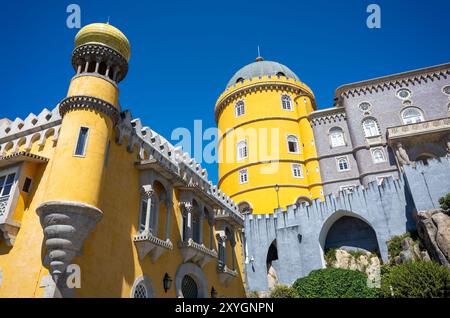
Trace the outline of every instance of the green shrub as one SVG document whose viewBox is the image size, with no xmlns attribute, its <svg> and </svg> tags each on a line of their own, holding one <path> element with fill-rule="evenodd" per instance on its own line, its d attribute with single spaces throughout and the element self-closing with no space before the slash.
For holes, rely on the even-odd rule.
<svg viewBox="0 0 450 318">
<path fill-rule="evenodd" d="M 258 292 L 256 291 L 251 291 L 247 293 L 246 297 L 249 298 L 260 298 Z"/>
<path fill-rule="evenodd" d="M 294 288 L 282 285 L 277 285 L 272 291 L 270 295 L 270 298 L 298 298 L 298 294 L 296 290 Z"/>
<path fill-rule="evenodd" d="M 377 289 L 367 287 L 367 276 L 363 273 L 356 271 L 337 268 L 327 268 L 312 271 L 308 276 L 298 279 L 293 285 L 293 287 L 297 292 L 300 298 L 369 298 L 378 297 L 379 293 Z"/>
<path fill-rule="evenodd" d="M 381 280 L 381 292 L 384 297 L 409 298 L 427 298 L 442 297 L 445 290 L 450 293 L 450 270 L 445 267 L 430 261 L 418 261 L 416 262 L 410 262 L 401 264 L 384 269 Z"/>
<path fill-rule="evenodd" d="M 440 206 L 444 213 L 447 213 L 445 214 L 450 215 L 450 193 L 449 193 L 445 196 L 440 198 L 439 200 Z"/>
</svg>

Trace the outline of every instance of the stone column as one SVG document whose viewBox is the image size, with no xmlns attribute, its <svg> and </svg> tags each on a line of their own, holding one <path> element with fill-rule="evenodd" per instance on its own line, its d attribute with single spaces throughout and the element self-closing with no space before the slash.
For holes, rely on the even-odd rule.
<svg viewBox="0 0 450 318">
<path fill-rule="evenodd" d="M 170 215 L 173 205 L 172 199 L 170 198 L 169 197 L 166 201 L 166 215 L 165 234 L 165 238 L 166 240 L 170 240 Z"/>
<path fill-rule="evenodd" d="M 145 222 L 145 228 L 144 232 L 145 234 L 149 234 L 149 233 L 153 234 L 150 227 L 150 221 L 152 210 L 151 212 L 152 202 L 152 197 L 154 193 L 153 189 L 152 189 L 151 185 L 147 185 L 142 187 L 142 193 L 144 197 L 147 201 L 147 206 Z"/>
<path fill-rule="evenodd" d="M 184 202 L 180 202 L 180 206 L 184 217 L 187 222 L 185 225 L 183 221 L 182 231 L 186 230 L 186 235 L 185 239 L 186 241 L 192 238 L 193 233 L 192 230 L 192 218 L 193 206 L 191 202 L 190 201 L 186 201 Z"/>
</svg>

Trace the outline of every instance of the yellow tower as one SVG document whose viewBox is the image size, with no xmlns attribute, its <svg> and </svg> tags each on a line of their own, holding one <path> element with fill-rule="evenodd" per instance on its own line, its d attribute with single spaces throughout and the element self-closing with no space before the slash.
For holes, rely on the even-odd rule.
<svg viewBox="0 0 450 318">
<path fill-rule="evenodd" d="M 264 60 L 259 56 L 256 61 L 240 69 L 230 80 L 225 91 L 219 97 L 215 107 L 215 116 L 219 131 L 219 188 L 238 204 L 241 211 L 245 213 L 269 213 L 278 208 L 284 208 L 288 205 L 323 197 L 322 186 L 313 133 L 308 116 L 316 107 L 314 95 L 310 88 L 306 85 L 288 68 L 280 63 Z"/>
<path fill-rule="evenodd" d="M 113 127 L 120 117 L 120 107 L 118 101 L 118 84 L 127 75 L 130 52 L 129 42 L 122 32 L 108 24 L 95 23 L 82 28 L 76 36 L 74 50 L 72 54 L 72 64 L 76 72 L 71 81 L 67 96 L 58 106 L 62 119 L 60 134 L 46 187 L 45 202 L 37 209 L 44 229 L 47 260 L 51 273 L 55 280 L 64 273 L 67 266 L 80 251 L 83 242 L 103 215 L 99 205 L 105 164 L 107 160 Z"/>
</svg>

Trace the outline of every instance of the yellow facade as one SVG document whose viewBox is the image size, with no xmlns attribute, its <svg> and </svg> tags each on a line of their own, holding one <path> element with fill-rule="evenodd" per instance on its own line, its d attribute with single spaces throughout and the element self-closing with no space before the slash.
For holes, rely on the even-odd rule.
<svg viewBox="0 0 450 318">
<path fill-rule="evenodd" d="M 5 208 L 5 221 L 0 226 L 3 235 L 11 240 L 0 239 L 0 297 L 137 297 L 143 295 L 139 286 L 144 286 L 146 297 L 184 297 L 183 282 L 187 275 L 195 281 L 198 297 L 211 297 L 213 289 L 219 297 L 244 297 L 242 218 L 225 199 L 211 189 L 188 159 L 178 162 L 165 149 L 170 146 L 157 144 L 159 136 L 145 137 L 118 107 L 119 94 L 117 84 L 127 74 L 123 63 L 102 73 L 100 62 L 94 67 L 85 64 L 84 55 L 73 65 L 78 74 L 71 81 L 66 99 L 59 105 L 60 119 L 55 113 L 39 116 L 34 124 L 43 128 L 37 132 L 26 130 L 27 124 L 15 128 L 13 122 L 8 126 L 5 141 L 0 138 L 0 174 L 15 170 L 16 176 L 9 199 L 11 209 Z M 90 44 L 115 50 L 113 61 L 129 61 L 129 43 L 107 25 L 94 25 L 82 30 L 77 38 L 76 50 Z M 81 286 L 69 289 L 65 279 L 71 274 L 64 271 L 72 264 L 79 265 Z M 83 154 L 77 154 L 81 127 L 89 128 Z M 171 279 L 170 289 L 165 291 L 164 278 L 167 274 Z M 25 178 L 32 179 L 30 191 L 24 191 Z M 202 184 L 192 189 L 189 182 L 194 179 Z M 142 219 L 143 201 L 150 207 Z M 189 173 L 190 179 L 176 169 Z M 153 223 L 149 229 L 148 220 Z"/>
<path fill-rule="evenodd" d="M 318 198 L 323 198 L 320 174 L 312 129 L 308 117 L 315 108 L 314 94 L 305 84 L 282 75 L 276 76 L 262 76 L 242 79 L 228 88 L 218 99 L 215 110 L 219 131 L 219 188 L 241 206 L 245 205 L 250 207 L 253 214 L 270 213 L 278 207 L 285 209 L 287 205 L 295 204 L 299 200 L 312 200 Z M 247 142 L 247 158 L 241 159 L 237 155 L 238 143 L 244 140 Z M 298 151 L 288 151 L 288 136 L 295 136 L 298 141 Z M 299 164 L 302 172 L 300 178 L 293 175 L 293 165 Z M 286 95 L 291 102 L 290 109 L 283 108 L 282 99 Z M 248 181 L 241 183 L 239 173 L 246 169 Z M 236 114 L 237 103 L 244 103 L 244 114 Z M 256 61 L 256 66 L 263 61 Z"/>
</svg>

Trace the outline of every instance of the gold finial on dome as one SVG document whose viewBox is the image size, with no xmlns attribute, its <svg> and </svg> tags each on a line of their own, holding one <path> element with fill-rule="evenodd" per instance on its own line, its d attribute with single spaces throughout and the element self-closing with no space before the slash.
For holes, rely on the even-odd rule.
<svg viewBox="0 0 450 318">
<path fill-rule="evenodd" d="M 118 29 L 108 23 L 94 23 L 86 26 L 81 29 L 77 34 L 75 38 L 75 46 L 77 47 L 85 44 L 92 43 L 100 43 L 108 46 L 114 49 L 123 55 L 124 58 L 128 61 L 130 57 L 130 45 L 128 40 L 124 34 Z"/>
</svg>

